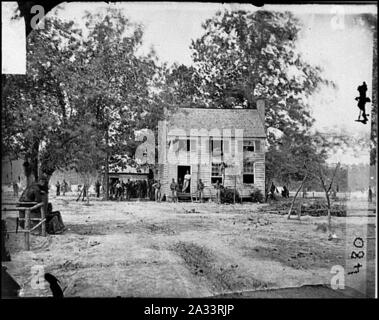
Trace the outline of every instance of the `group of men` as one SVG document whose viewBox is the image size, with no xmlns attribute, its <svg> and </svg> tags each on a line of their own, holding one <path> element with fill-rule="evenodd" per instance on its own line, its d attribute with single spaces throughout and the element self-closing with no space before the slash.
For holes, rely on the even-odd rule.
<svg viewBox="0 0 379 320">
<path fill-rule="evenodd" d="M 129 200 L 132 198 L 137 198 L 141 199 L 144 198 L 148 198 L 152 200 L 154 199 L 154 194 L 153 190 L 154 180 L 151 179 L 147 180 L 137 180 L 131 181 L 129 178 L 126 182 L 124 181 L 117 180 L 110 185 L 110 195 L 111 199 L 122 200 Z"/>
<path fill-rule="evenodd" d="M 61 191 L 62 191 L 62 195 L 65 196 L 65 194 L 68 190 L 68 184 L 65 180 L 65 178 L 62 183 L 61 185 L 59 181 L 57 181 L 56 186 L 56 195 L 59 196 L 60 196 Z"/>
<path fill-rule="evenodd" d="M 176 182 L 174 178 L 173 178 L 171 183 L 170 186 L 172 201 L 174 202 L 178 202 L 178 192 L 186 192 L 189 186 L 189 179 L 185 179 L 185 183 L 184 186 L 181 182 L 181 179 L 178 180 L 178 183 Z M 202 202 L 203 196 L 204 185 L 200 178 L 197 189 L 198 191 L 198 195 Z"/>
<path fill-rule="evenodd" d="M 276 200 L 275 193 L 279 193 L 279 192 L 277 188 L 272 181 L 269 191 L 270 192 L 266 195 L 271 199 Z M 283 198 L 289 198 L 289 192 L 288 188 L 284 185 L 282 189 L 281 194 Z"/>
</svg>

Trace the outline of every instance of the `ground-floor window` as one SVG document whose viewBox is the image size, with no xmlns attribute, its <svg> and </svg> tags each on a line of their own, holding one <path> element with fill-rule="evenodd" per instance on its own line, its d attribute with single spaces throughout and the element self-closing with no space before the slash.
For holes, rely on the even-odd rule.
<svg viewBox="0 0 379 320">
<path fill-rule="evenodd" d="M 218 180 L 221 185 L 222 181 L 222 164 L 220 163 L 212 163 L 211 179 L 211 183 L 213 184 L 217 183 Z"/>
<path fill-rule="evenodd" d="M 244 161 L 243 170 L 243 183 L 252 184 L 254 184 L 254 162 L 250 161 Z"/>
</svg>

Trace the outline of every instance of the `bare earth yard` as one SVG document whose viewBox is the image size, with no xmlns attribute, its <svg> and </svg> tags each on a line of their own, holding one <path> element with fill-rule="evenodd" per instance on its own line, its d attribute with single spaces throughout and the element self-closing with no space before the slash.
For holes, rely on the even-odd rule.
<svg viewBox="0 0 379 320">
<path fill-rule="evenodd" d="M 332 265 L 345 265 L 346 246 L 345 241 L 346 228 L 360 228 L 360 218 L 332 217 L 337 239 L 328 242 L 326 233 L 316 226 L 326 221 L 326 217 L 303 216 L 301 221 L 287 220 L 285 215 L 259 213 L 258 207 L 265 204 L 217 205 L 213 203 L 172 203 L 91 201 L 90 206 L 75 201 L 73 196 L 50 198 L 55 210 L 60 210 L 68 230 L 60 235 L 32 236 L 31 251 L 23 251 L 23 234 L 10 234 L 8 240 L 12 261 L 3 263 L 22 287 L 22 296 L 52 296 L 47 284 L 42 288 L 32 288 L 33 275 L 31 271 L 33 266 L 42 266 L 44 272 L 50 272 L 60 280 L 66 297 L 199 297 L 220 296 L 230 293 L 254 296 L 253 290 L 299 287 L 303 285 L 325 284 L 330 285 Z M 375 217 L 370 217 L 367 231 L 371 238 L 369 244 L 367 277 L 370 279 L 367 292 L 368 296 L 374 296 L 375 244 Z M 339 293 L 329 290 L 322 296 L 339 297 Z M 277 297 L 273 291 L 265 291 L 265 297 Z M 14 220 L 8 219 L 8 229 L 14 229 Z M 310 298 L 315 293 L 308 293 Z"/>
</svg>

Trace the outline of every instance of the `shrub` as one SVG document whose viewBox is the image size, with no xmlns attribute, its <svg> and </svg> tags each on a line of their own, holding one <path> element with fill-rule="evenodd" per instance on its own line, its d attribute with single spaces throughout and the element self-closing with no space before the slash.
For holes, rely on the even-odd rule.
<svg viewBox="0 0 379 320">
<path fill-rule="evenodd" d="M 260 203 L 264 201 L 264 197 L 261 191 L 262 190 L 256 189 L 251 193 L 251 196 L 252 202 L 256 202 Z"/>
<path fill-rule="evenodd" d="M 234 189 L 225 188 L 221 190 L 221 203 L 234 203 Z M 240 196 L 237 190 L 235 192 L 235 199 L 236 203 L 239 202 L 240 202 Z"/>
</svg>

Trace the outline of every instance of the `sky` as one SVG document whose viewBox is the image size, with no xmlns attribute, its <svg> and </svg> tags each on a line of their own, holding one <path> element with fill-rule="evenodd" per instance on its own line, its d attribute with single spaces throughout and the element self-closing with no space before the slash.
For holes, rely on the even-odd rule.
<svg viewBox="0 0 379 320">
<path fill-rule="evenodd" d="M 64 19 L 72 19 L 80 24 L 85 11 L 91 11 L 100 10 L 107 6 L 114 6 L 122 8 L 126 16 L 133 21 L 142 23 L 144 27 L 144 42 L 141 52 L 148 52 L 152 46 L 160 59 L 171 64 L 175 62 L 191 65 L 191 53 L 190 48 L 191 40 L 200 37 L 202 33 L 201 25 L 206 19 L 210 18 L 219 10 L 230 9 L 242 9 L 253 11 L 262 9 L 266 10 L 291 11 L 299 18 L 303 25 L 297 47 L 306 60 L 323 68 L 323 74 L 326 78 L 335 82 L 338 90 L 324 89 L 310 97 L 309 102 L 313 115 L 316 120 L 315 127 L 319 130 L 328 134 L 368 135 L 371 127 L 354 121 L 358 116 L 358 109 L 354 99 L 358 94 L 357 87 L 365 80 L 368 86 L 368 97 L 371 98 L 372 60 L 372 37 L 369 31 L 356 19 L 358 13 L 376 13 L 376 6 L 369 5 L 266 5 L 262 8 L 257 8 L 251 5 L 204 3 L 121 3 L 113 4 L 80 2 L 80 3 L 63 3 L 57 15 Z M 3 29 L 3 37 L 2 50 L 3 60 L 8 61 L 8 71 L 10 66 L 22 73 L 25 68 L 23 59 L 18 55 L 14 54 L 14 48 L 26 39 L 21 36 L 16 36 L 17 32 L 22 34 L 23 27 L 13 22 L 11 26 L 4 21 L 4 16 L 10 12 L 5 10 L 2 17 Z M 369 155 L 368 149 L 358 155 L 351 152 L 341 152 L 330 158 L 330 162 L 357 163 L 368 163 Z M 13 32 L 4 32 L 4 26 Z M 4 74 L 4 62 L 2 71 Z"/>
</svg>

